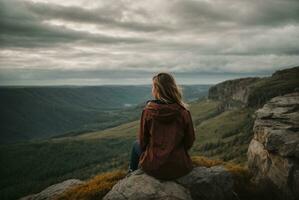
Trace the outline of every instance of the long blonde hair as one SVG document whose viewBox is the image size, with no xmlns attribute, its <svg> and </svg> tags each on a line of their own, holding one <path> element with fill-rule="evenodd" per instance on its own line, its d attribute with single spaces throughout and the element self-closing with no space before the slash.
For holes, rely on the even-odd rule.
<svg viewBox="0 0 299 200">
<path fill-rule="evenodd" d="M 166 103 L 177 103 L 187 109 L 189 108 L 189 105 L 182 100 L 183 94 L 183 90 L 181 86 L 177 85 L 175 80 L 171 73 L 164 72 L 160 72 L 155 75 L 154 75 L 152 79 L 154 88 L 155 88 L 156 94 L 156 98 Z"/>
</svg>

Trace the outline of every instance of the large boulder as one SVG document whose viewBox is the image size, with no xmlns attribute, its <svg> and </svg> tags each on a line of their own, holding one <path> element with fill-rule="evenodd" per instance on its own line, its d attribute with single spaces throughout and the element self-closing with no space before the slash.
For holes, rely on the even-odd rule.
<svg viewBox="0 0 299 200">
<path fill-rule="evenodd" d="M 257 117 L 254 126 L 254 136 L 249 146 L 247 154 L 248 154 L 248 167 L 254 175 L 255 181 L 259 183 L 269 182 L 275 186 L 278 195 L 280 199 L 299 199 L 299 92 L 295 92 L 286 95 L 273 98 L 260 109 L 255 112 Z"/>
<path fill-rule="evenodd" d="M 80 180 L 76 179 L 70 179 L 50 186 L 39 193 L 35 194 L 29 195 L 20 199 L 21 200 L 53 200 L 58 196 L 70 188 L 75 186 L 83 184 L 84 182 Z"/>
<path fill-rule="evenodd" d="M 218 200 L 231 199 L 233 192 L 233 179 L 230 173 L 225 170 L 221 165 L 209 168 L 203 167 L 196 167 L 188 174 L 175 180 L 167 181 L 160 180 L 148 175 L 141 169 L 136 170 L 130 175 L 119 181 L 103 199 L 104 200 L 133 200 L 137 199 L 152 200 L 161 199 L 174 200 L 194 200 L 198 199 L 205 200 Z"/>
</svg>

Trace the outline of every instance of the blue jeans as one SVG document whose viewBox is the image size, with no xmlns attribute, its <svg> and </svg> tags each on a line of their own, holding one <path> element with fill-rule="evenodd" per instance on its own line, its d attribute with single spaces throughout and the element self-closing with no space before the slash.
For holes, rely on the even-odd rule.
<svg viewBox="0 0 299 200">
<path fill-rule="evenodd" d="M 129 170 L 132 170 L 133 171 L 138 169 L 139 160 L 140 156 L 142 153 L 143 152 L 140 147 L 138 140 L 135 140 L 132 145 L 131 155 L 130 159 L 130 163 Z"/>
</svg>

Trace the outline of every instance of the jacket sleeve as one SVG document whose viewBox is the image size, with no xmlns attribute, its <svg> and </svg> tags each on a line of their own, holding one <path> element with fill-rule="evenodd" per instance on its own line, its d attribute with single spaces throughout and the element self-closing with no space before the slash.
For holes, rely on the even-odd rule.
<svg viewBox="0 0 299 200">
<path fill-rule="evenodd" d="M 146 150 L 146 146 L 148 145 L 150 137 L 148 126 L 147 121 L 145 118 L 145 115 L 146 111 L 144 110 L 143 109 L 140 120 L 140 124 L 138 134 L 138 139 L 140 146 L 141 150 L 144 151 Z"/>
<path fill-rule="evenodd" d="M 187 112 L 185 119 L 186 121 L 185 120 L 184 136 L 183 141 L 185 149 L 188 150 L 191 148 L 195 140 L 195 133 L 193 125 L 193 123 L 190 111 L 188 109 Z"/>
</svg>

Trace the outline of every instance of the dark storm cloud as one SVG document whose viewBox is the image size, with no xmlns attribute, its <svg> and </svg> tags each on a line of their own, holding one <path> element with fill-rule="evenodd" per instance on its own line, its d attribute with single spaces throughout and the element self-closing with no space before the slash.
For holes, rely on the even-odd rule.
<svg viewBox="0 0 299 200">
<path fill-rule="evenodd" d="M 39 47 L 53 45 L 62 43 L 66 43 L 78 41 L 84 41 L 87 43 L 102 43 L 106 44 L 117 43 L 138 43 L 147 41 L 146 39 L 138 38 L 118 37 L 108 36 L 100 34 L 91 34 L 87 32 L 71 30 L 61 26 L 50 26 L 46 24 L 41 23 L 41 16 L 37 16 L 30 12 L 30 9 L 28 9 L 32 3 L 18 1 L 14 1 L 10 2 L 5 0 L 2 0 L 0 6 L 0 18 L 1 16 L 0 24 L 1 30 L 0 34 L 0 38 L 1 46 L 12 47 Z"/>
<path fill-rule="evenodd" d="M 176 0 L 164 1 L 160 0 L 142 1 L 119 0 L 99 1 L 79 0 L 75 1 L 17 0 L 0 0 L 0 84 L 7 82 L 11 83 L 15 80 L 32 81 L 55 80 L 104 79 L 114 79 L 142 77 L 156 71 L 165 70 L 179 73 L 202 74 L 238 74 L 242 76 L 246 74 L 259 75 L 270 74 L 277 69 L 299 65 L 299 2 L 295 0 L 253 0 L 249 1 L 227 0 Z"/>
<path fill-rule="evenodd" d="M 297 0 L 283 0 L 285 1 L 277 0 L 266 0 L 262 1 L 254 0 L 255 1 L 250 1 L 249 10 L 250 11 L 246 14 L 242 18 L 240 14 L 240 20 L 243 24 L 248 25 L 256 25 L 273 26 L 277 26 L 289 24 L 298 24 L 299 16 L 299 5 Z"/>
<path fill-rule="evenodd" d="M 148 45 L 149 47 L 173 50 L 192 50 L 202 54 L 247 54 L 252 55 L 261 54 L 297 54 L 299 49 L 298 45 L 289 46 L 290 41 L 295 39 L 299 42 L 298 37 L 286 38 L 281 39 L 282 35 L 275 35 L 268 26 L 273 26 L 293 24 L 298 24 L 299 14 L 299 2 L 292 0 L 277 1 L 279 0 L 251 1 L 187 1 L 175 0 L 164 8 L 157 8 L 156 13 L 151 13 L 143 8 L 132 8 L 121 1 L 115 2 L 114 6 L 99 7 L 92 9 L 87 9 L 76 6 L 63 6 L 55 4 L 2 0 L 1 10 L 1 22 L 0 20 L 1 32 L 0 38 L 3 46 L 19 46 L 23 47 L 52 45 L 77 41 L 84 41 L 87 43 L 118 43 L 125 44 L 146 42 L 150 39 L 142 36 L 138 37 L 116 37 L 100 34 L 92 34 L 87 31 L 78 31 L 72 30 L 63 26 L 55 26 L 42 23 L 42 21 L 55 19 L 64 20 L 70 22 L 93 24 L 101 26 L 101 29 L 112 28 L 122 29 L 137 32 L 141 31 L 148 32 L 163 31 L 156 34 L 150 35 L 152 41 Z M 165 37 L 178 35 L 182 32 L 189 32 L 194 35 L 191 40 L 183 39 L 179 41 L 159 40 L 159 36 Z M 211 34 L 218 43 L 202 43 L 193 41 L 200 32 L 207 34 Z M 166 12 L 166 19 L 173 20 L 174 23 L 154 24 L 149 21 L 160 13 L 158 12 Z M 124 21 L 122 20 L 126 12 L 130 12 L 149 20 L 141 23 L 135 21 Z M 264 46 L 262 39 L 263 34 L 267 34 L 271 40 Z M 239 45 L 244 45 L 243 49 L 233 47 L 238 41 Z M 148 47 L 141 43 L 141 47 Z M 227 40 L 222 41 L 218 38 Z M 250 28 L 247 26 L 255 26 Z"/>
<path fill-rule="evenodd" d="M 224 28 L 224 27 L 235 28 L 254 26 L 274 26 L 290 24 L 298 24 L 299 16 L 299 4 L 297 0 L 265 0 L 261 1 L 257 0 L 245 1 L 228 0 L 218 1 L 198 1 L 194 0 L 188 1 L 175 0 L 173 4 L 171 4 L 170 9 L 179 16 L 178 19 L 185 23 L 183 24 L 190 26 L 200 25 L 200 29 L 202 25 L 206 26 Z"/>
</svg>

